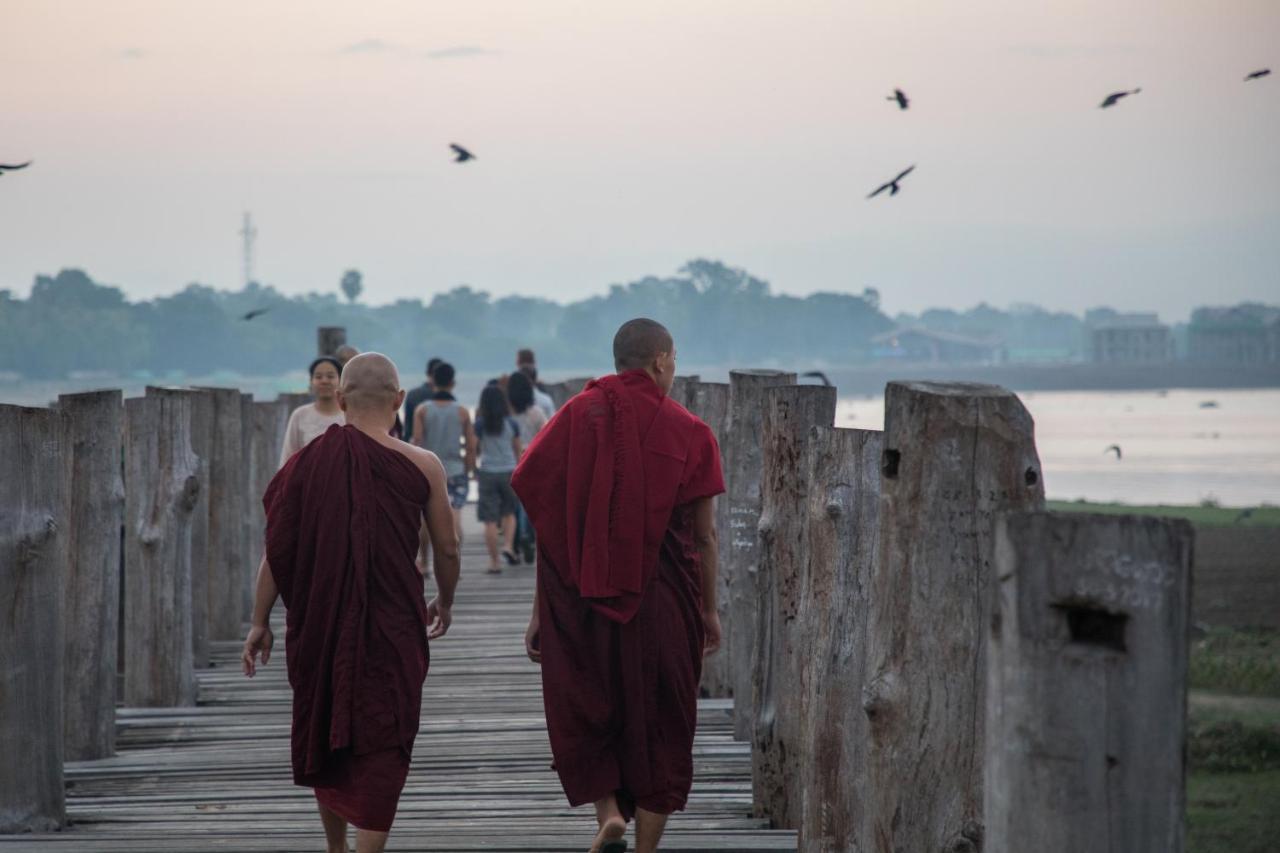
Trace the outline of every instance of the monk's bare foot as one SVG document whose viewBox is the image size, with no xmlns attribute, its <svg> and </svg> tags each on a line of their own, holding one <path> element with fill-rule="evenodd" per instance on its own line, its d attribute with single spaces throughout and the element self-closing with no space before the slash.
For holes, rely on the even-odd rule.
<svg viewBox="0 0 1280 853">
<path fill-rule="evenodd" d="M 490 565 L 487 570 L 488 573 L 497 574 L 502 572 L 502 567 L 498 565 Z"/>
<path fill-rule="evenodd" d="M 626 830 L 626 821 L 620 816 L 613 816 L 603 822 L 591 847 L 591 853 L 619 853 L 626 850 L 624 838 Z"/>
</svg>

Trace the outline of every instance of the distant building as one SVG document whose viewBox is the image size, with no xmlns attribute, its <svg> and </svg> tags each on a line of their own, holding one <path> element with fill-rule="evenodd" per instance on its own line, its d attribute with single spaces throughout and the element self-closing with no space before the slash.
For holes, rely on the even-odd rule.
<svg viewBox="0 0 1280 853">
<path fill-rule="evenodd" d="M 1188 359 L 1196 362 L 1241 365 L 1280 364 L 1280 309 L 1253 303 L 1247 303 L 1232 307 L 1211 307 L 1199 308 L 1194 311 L 1187 332 Z"/>
<path fill-rule="evenodd" d="M 976 338 L 958 334 L 915 327 L 898 329 L 872 337 L 873 357 L 881 361 L 890 360 L 915 363 L 957 363 L 980 364 L 1003 363 L 1006 359 L 1002 341 L 990 338 Z"/>
<path fill-rule="evenodd" d="M 1094 320 L 1090 327 L 1091 362 L 1103 364 L 1159 364 L 1173 361 L 1174 345 L 1171 328 L 1159 322 L 1157 315 L 1150 313 L 1116 314 Z"/>
</svg>

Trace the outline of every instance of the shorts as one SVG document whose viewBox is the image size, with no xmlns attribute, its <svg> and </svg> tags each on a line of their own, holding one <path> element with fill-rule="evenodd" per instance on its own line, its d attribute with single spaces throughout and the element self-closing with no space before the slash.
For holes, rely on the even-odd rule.
<svg viewBox="0 0 1280 853">
<path fill-rule="evenodd" d="M 447 482 L 447 491 L 451 507 L 455 509 L 462 509 L 465 505 L 468 497 L 469 489 L 469 476 L 464 472 L 463 474 L 448 477 Z"/>
<path fill-rule="evenodd" d="M 518 502 L 511 485 L 512 471 L 492 471 L 478 470 L 477 475 L 479 486 L 479 497 L 477 511 L 478 520 L 482 522 L 499 522 L 503 517 L 515 514 Z"/>
</svg>

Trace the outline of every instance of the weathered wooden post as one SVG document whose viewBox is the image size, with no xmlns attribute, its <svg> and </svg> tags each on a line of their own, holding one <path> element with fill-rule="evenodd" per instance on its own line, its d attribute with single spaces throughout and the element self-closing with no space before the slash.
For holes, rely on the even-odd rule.
<svg viewBox="0 0 1280 853">
<path fill-rule="evenodd" d="M 555 383 L 549 383 L 545 385 L 546 391 L 552 398 L 557 411 L 571 398 L 581 391 L 585 384 L 590 381 L 592 377 L 579 377 L 565 380 Z"/>
<path fill-rule="evenodd" d="M 256 473 L 254 463 L 255 418 L 253 394 L 240 392 L 241 414 L 241 475 L 243 510 L 241 517 L 244 564 L 242 571 L 242 612 L 247 620 L 252 611 L 257 564 L 253 560 L 256 527 L 256 515 L 254 511 L 253 489 Z"/>
<path fill-rule="evenodd" d="M 63 422 L 63 453 L 70 457 L 70 479 L 67 532 L 68 554 L 65 584 L 64 728 L 66 760 L 78 761 L 110 757 L 114 751 L 118 629 L 124 489 L 122 475 L 124 428 L 123 394 L 119 389 L 59 396 L 58 406 Z"/>
<path fill-rule="evenodd" d="M 64 452 L 62 416 L 57 410 L 0 405 L 0 522 L 0 680 L 0 832 L 50 831 L 65 823 L 63 760 L 64 573 L 70 556 L 67 529 L 70 454 Z"/>
<path fill-rule="evenodd" d="M 796 755 L 788 757 L 797 769 L 799 803 L 791 807 L 798 816 L 801 850 L 822 853 L 872 849 L 871 840 L 859 837 L 866 811 L 866 769 L 869 725 L 861 704 L 866 663 L 870 581 L 874 566 L 878 525 L 883 434 L 878 431 L 813 427 L 810 434 L 805 462 L 801 468 L 807 487 L 802 506 L 807 523 L 807 568 L 801 584 L 793 634 L 799 673 L 794 697 L 779 707 L 778 716 L 796 714 L 801 738 Z"/>
<path fill-rule="evenodd" d="M 345 327 L 322 327 L 317 328 L 317 356 L 333 356 L 339 348 L 346 344 L 346 332 Z"/>
<path fill-rule="evenodd" d="M 728 636 L 727 661 L 734 704 L 734 737 L 739 740 L 751 740 L 755 716 L 752 701 L 752 662 L 756 649 L 757 596 L 755 578 L 757 569 L 758 545 L 757 527 L 760 514 L 761 441 L 766 389 L 772 386 L 795 384 L 796 373 L 773 370 L 735 370 L 730 373 L 730 394 L 727 439 L 723 447 L 727 490 L 728 536 L 720 541 L 721 570 L 727 590 L 727 621 L 722 620 L 722 626 Z"/>
<path fill-rule="evenodd" d="M 700 383 L 700 377 L 696 375 L 678 375 L 674 378 L 672 387 L 669 396 L 681 405 L 688 409 L 696 393 L 697 387 Z"/>
<path fill-rule="evenodd" d="M 870 722 L 871 746 L 868 763 L 869 826 L 859 837 L 873 839 L 878 849 L 964 853 L 981 850 L 984 715 L 986 680 L 985 630 L 989 621 L 995 516 L 1002 511 L 1043 508 L 1043 485 L 1033 437 L 1032 419 L 1015 395 L 996 386 L 961 383 L 892 382 L 887 386 L 878 548 L 870 593 L 869 660 L 863 705 Z"/>
<path fill-rule="evenodd" d="M 722 645 L 718 653 L 704 659 L 700 691 L 709 697 L 726 698 L 732 695 L 731 691 L 728 644 L 729 640 L 728 590 L 723 555 L 730 541 L 728 531 L 728 496 L 722 495 L 716 501 L 717 530 L 721 555 L 721 567 L 717 577 L 717 604 L 722 626 Z M 691 390 L 687 408 L 711 427 L 719 443 L 723 468 L 726 443 L 726 424 L 728 415 L 729 387 L 727 383 L 698 382 Z"/>
<path fill-rule="evenodd" d="M 208 668 L 210 659 L 208 595 L 208 565 L 211 558 L 209 534 L 209 506 L 211 461 L 214 431 L 214 400 L 211 391 L 182 388 L 147 386 L 146 395 L 153 398 L 175 397 L 188 400 L 191 410 L 190 444 L 197 461 L 197 479 L 199 487 L 190 520 L 191 540 L 191 614 L 193 667 Z"/>
<path fill-rule="evenodd" d="M 254 402 L 252 411 L 251 476 L 249 481 L 248 514 L 251 522 L 248 546 L 249 563 L 252 573 L 251 580 L 256 579 L 256 571 L 264 552 L 265 520 L 262 498 L 269 484 L 279 467 L 279 457 L 282 450 L 284 434 L 290 412 L 286 401 L 278 399 L 274 401 Z"/>
<path fill-rule="evenodd" d="M 248 616 L 244 606 L 244 589 L 248 572 L 244 522 L 247 489 L 243 462 L 241 392 L 228 388 L 207 388 L 213 399 L 213 439 L 210 466 L 208 577 L 207 581 L 210 640 L 228 640 L 241 638 L 243 623 Z"/>
<path fill-rule="evenodd" d="M 172 393 L 125 400 L 126 429 L 125 619 L 122 628 L 124 636 L 124 702 L 129 705 L 164 707 L 194 705 L 196 696 L 193 666 L 191 614 L 191 516 L 199 500 L 199 463 L 190 446 L 191 397 Z"/>
<path fill-rule="evenodd" d="M 753 706 L 755 710 L 752 757 L 753 796 L 756 815 L 768 817 L 777 828 L 798 826 L 799 798 L 797 759 L 806 733 L 801 730 L 799 712 L 799 655 L 796 620 L 801 589 L 808 567 L 806 500 L 810 486 L 804 476 L 810 427 L 832 425 L 836 407 L 836 388 L 792 385 L 769 388 L 765 391 L 762 435 L 761 512 L 758 524 L 759 550 L 756 596 L 758 603 L 755 650 L 752 663 Z"/>
<path fill-rule="evenodd" d="M 998 585 L 988 636 L 985 812 L 987 853 L 1090 853 L 1108 849 L 1133 853 L 1180 853 L 1184 847 L 1186 699 L 1193 529 L 1184 521 L 1150 518 L 1074 514 L 1016 513 L 996 520 L 995 563 Z"/>
</svg>

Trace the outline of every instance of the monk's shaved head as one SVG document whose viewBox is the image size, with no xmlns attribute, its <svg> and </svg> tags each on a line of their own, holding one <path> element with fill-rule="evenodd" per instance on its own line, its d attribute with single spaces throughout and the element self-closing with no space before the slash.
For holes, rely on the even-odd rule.
<svg viewBox="0 0 1280 853">
<path fill-rule="evenodd" d="M 395 408 L 400 388 L 398 370 L 392 361 L 381 353 L 369 352 L 355 356 L 343 366 L 340 394 L 348 410 L 372 411 Z"/>
<path fill-rule="evenodd" d="M 613 343 L 613 352 L 616 368 L 619 372 L 635 369 L 644 369 L 650 366 L 659 355 L 674 353 L 674 342 L 670 333 L 662 324 L 647 318 L 636 318 L 623 324 L 616 333 Z"/>
</svg>

